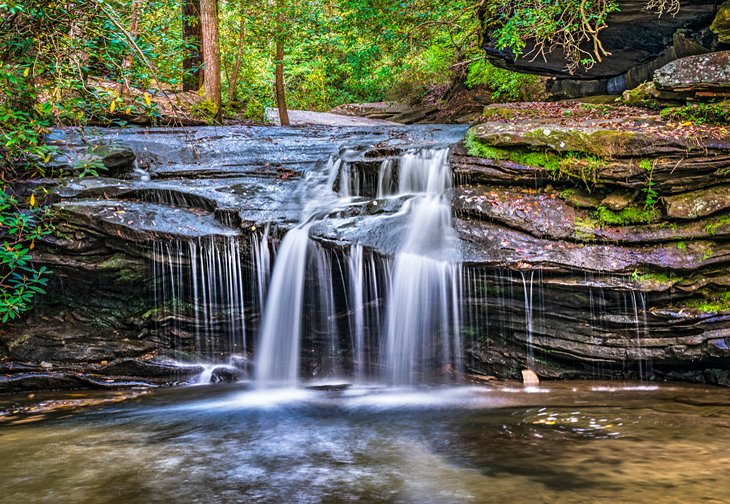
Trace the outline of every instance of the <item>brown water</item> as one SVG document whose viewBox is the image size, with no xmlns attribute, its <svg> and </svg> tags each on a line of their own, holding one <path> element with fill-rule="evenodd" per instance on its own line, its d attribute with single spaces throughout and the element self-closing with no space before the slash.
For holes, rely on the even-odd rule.
<svg viewBox="0 0 730 504">
<path fill-rule="evenodd" d="M 464 387 L 411 389 L 353 388 L 337 391 L 299 389 L 250 391 L 240 387 L 195 387 L 157 391 L 119 402 L 114 394 L 44 395 L 22 404 L 18 398 L 0 397 L 0 482 L 0 503 L 135 503 L 139 502 L 212 503 L 266 502 L 279 503 L 401 502 L 406 503 L 723 503 L 730 502 L 730 389 L 680 385 L 647 387 L 589 382 L 551 383 L 537 389 Z M 36 403 L 57 409 L 41 416 Z M 80 409 L 85 402 L 107 403 Z"/>
</svg>

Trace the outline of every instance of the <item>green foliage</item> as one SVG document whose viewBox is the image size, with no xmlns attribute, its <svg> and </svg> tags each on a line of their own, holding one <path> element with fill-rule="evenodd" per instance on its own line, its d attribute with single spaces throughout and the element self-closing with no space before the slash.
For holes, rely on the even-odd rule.
<svg viewBox="0 0 730 504">
<path fill-rule="evenodd" d="M 33 298 L 38 294 L 43 294 L 48 272 L 45 267 L 36 268 L 31 261 L 31 252 L 37 240 L 53 232 L 53 228 L 48 221 L 46 208 L 36 206 L 35 195 L 32 195 L 27 204 L 21 205 L 17 197 L 13 195 L 9 187 L 5 186 L 0 191 L 0 238 L 2 242 L 0 249 L 0 319 L 3 323 L 15 318 L 28 309 Z"/>
<path fill-rule="evenodd" d="M 705 226 L 705 230 L 709 235 L 714 236 L 718 228 L 724 226 L 730 225 L 730 214 L 727 214 L 714 219 Z"/>
<path fill-rule="evenodd" d="M 730 99 L 721 103 L 707 104 L 700 104 L 682 107 L 670 108 L 662 109 L 660 113 L 662 118 L 669 121 L 680 122 L 688 122 L 699 125 L 721 125 L 726 126 L 730 125 Z"/>
<path fill-rule="evenodd" d="M 609 209 L 604 206 L 599 206 L 596 211 L 595 215 L 601 225 L 616 226 L 623 226 L 643 224 L 648 224 L 656 220 L 660 213 L 654 208 L 645 208 L 631 205 L 618 212 Z"/>
<path fill-rule="evenodd" d="M 208 125 L 214 125 L 217 112 L 217 108 L 216 104 L 209 100 L 203 100 L 192 105 L 191 110 L 191 115 L 196 118 L 205 121 Z"/>
<path fill-rule="evenodd" d="M 495 67 L 486 60 L 479 60 L 469 65 L 466 81 L 467 87 L 472 88 L 483 85 L 492 90 L 492 98 L 496 100 L 507 101 L 517 101 L 530 99 L 532 94 L 538 94 L 541 82 L 540 78 L 534 75 L 522 74 Z"/>
<path fill-rule="evenodd" d="M 590 67 L 607 55 L 600 42 L 599 33 L 605 26 L 605 21 L 609 14 L 619 10 L 619 4 L 615 1 L 587 2 L 579 0 L 557 0 L 549 2 L 533 2 L 521 0 L 507 0 L 503 2 L 485 2 L 484 7 L 485 25 L 492 30 L 497 49 L 509 49 L 517 56 L 524 55 L 529 43 L 533 47 L 528 54 L 539 58 L 557 48 L 561 49 L 565 57 L 568 69 L 572 73 L 580 67 Z"/>
<path fill-rule="evenodd" d="M 642 190 L 645 196 L 645 200 L 644 209 L 647 210 L 654 207 L 658 201 L 659 196 L 658 192 L 654 188 L 654 184 L 653 175 L 656 164 L 657 163 L 647 159 L 641 159 L 639 167 L 645 172 L 647 180 L 646 186 Z"/>
</svg>

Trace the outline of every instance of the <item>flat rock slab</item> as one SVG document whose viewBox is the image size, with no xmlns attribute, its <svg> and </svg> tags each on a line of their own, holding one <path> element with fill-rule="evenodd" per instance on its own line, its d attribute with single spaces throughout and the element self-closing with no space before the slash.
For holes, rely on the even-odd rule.
<svg viewBox="0 0 730 504">
<path fill-rule="evenodd" d="M 644 267 L 690 271 L 698 270 L 707 266 L 726 263 L 730 258 L 730 244 L 705 241 L 692 241 L 680 247 L 673 243 L 642 246 L 619 246 L 604 244 L 587 244 L 541 239 L 520 231 L 506 228 L 496 223 L 456 219 L 455 224 L 459 237 L 463 242 L 463 261 L 468 264 L 523 269 L 541 268 L 565 271 L 576 270 L 609 274 L 625 274 Z"/>
<path fill-rule="evenodd" d="M 474 126 L 468 131 L 486 145 L 499 148 L 520 148 L 534 150 L 549 150 L 560 153 L 582 153 L 606 159 L 617 158 L 665 155 L 669 154 L 682 155 L 690 148 L 696 145 L 696 139 L 670 135 L 663 124 L 649 120 L 641 121 L 618 119 L 578 121 L 567 124 L 556 124 L 552 121 L 536 119 L 517 122 L 488 122 Z M 722 142 L 718 147 L 726 149 L 730 148 L 730 142 Z"/>
<path fill-rule="evenodd" d="M 664 198 L 667 214 L 669 217 L 681 219 L 695 219 L 707 216 L 726 209 L 730 208 L 730 186 L 726 185 L 722 185 L 706 189 L 670 196 Z"/>
<path fill-rule="evenodd" d="M 452 200 L 452 204 L 457 213 L 472 215 L 480 218 L 498 221 L 510 227 L 526 231 L 535 236 L 556 239 L 564 239 L 572 237 L 574 233 L 576 212 L 573 208 L 560 199 L 556 195 L 499 188 L 479 187 L 468 186 L 455 189 Z"/>
<path fill-rule="evenodd" d="M 683 58 L 674 61 L 657 70 L 654 75 L 654 83 L 657 89 L 675 92 L 707 92 L 730 91 L 730 51 L 716 52 Z"/>
</svg>

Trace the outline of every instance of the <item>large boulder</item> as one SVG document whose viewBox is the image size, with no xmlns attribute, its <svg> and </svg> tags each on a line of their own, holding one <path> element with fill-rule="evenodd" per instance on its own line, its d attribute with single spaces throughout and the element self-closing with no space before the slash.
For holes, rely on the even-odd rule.
<svg viewBox="0 0 730 504">
<path fill-rule="evenodd" d="M 682 58 L 668 64 L 656 71 L 654 75 L 654 84 L 658 90 L 681 94 L 698 98 L 718 98 L 730 96 L 730 51 L 722 51 L 712 53 Z"/>
<path fill-rule="evenodd" d="M 497 66 L 520 72 L 555 77 L 548 90 L 555 96 L 570 98 L 595 95 L 618 94 L 650 79 L 655 70 L 675 59 L 691 55 L 700 54 L 717 49 L 717 42 L 708 29 L 713 17 L 715 2 L 708 0 L 683 0 L 681 8 L 675 15 L 659 15 L 654 11 L 646 9 L 646 2 L 642 0 L 621 1 L 620 10 L 609 15 L 606 28 L 600 31 L 600 39 L 603 46 L 610 55 L 601 62 L 588 68 L 580 68 L 571 74 L 568 70 L 563 52 L 558 48 L 547 54 L 545 58 L 535 57 L 529 41 L 522 56 L 516 58 L 510 50 L 497 49 L 496 40 L 490 31 L 485 32 L 484 46 L 488 59 Z M 582 48 L 590 53 L 592 47 L 585 43 Z"/>
</svg>

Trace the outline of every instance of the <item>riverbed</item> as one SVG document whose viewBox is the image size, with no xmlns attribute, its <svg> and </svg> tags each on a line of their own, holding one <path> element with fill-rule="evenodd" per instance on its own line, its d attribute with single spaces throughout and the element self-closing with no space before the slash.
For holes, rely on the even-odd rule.
<svg viewBox="0 0 730 504">
<path fill-rule="evenodd" d="M 618 503 L 651 503 L 727 502 L 730 431 L 730 391 L 706 386 L 579 381 L 546 383 L 528 389 L 519 384 L 407 388 L 373 385 L 278 389 L 257 389 L 248 384 L 201 386 L 131 392 L 133 396 L 118 402 L 119 392 L 76 394 L 87 402 L 109 400 L 105 405 L 62 408 L 42 414 L 29 405 L 70 399 L 73 394 L 48 393 L 31 399 L 5 396 L 1 402 L 0 442 L 0 503 L 34 502 L 115 503 L 159 502 L 384 503 Z"/>
</svg>

